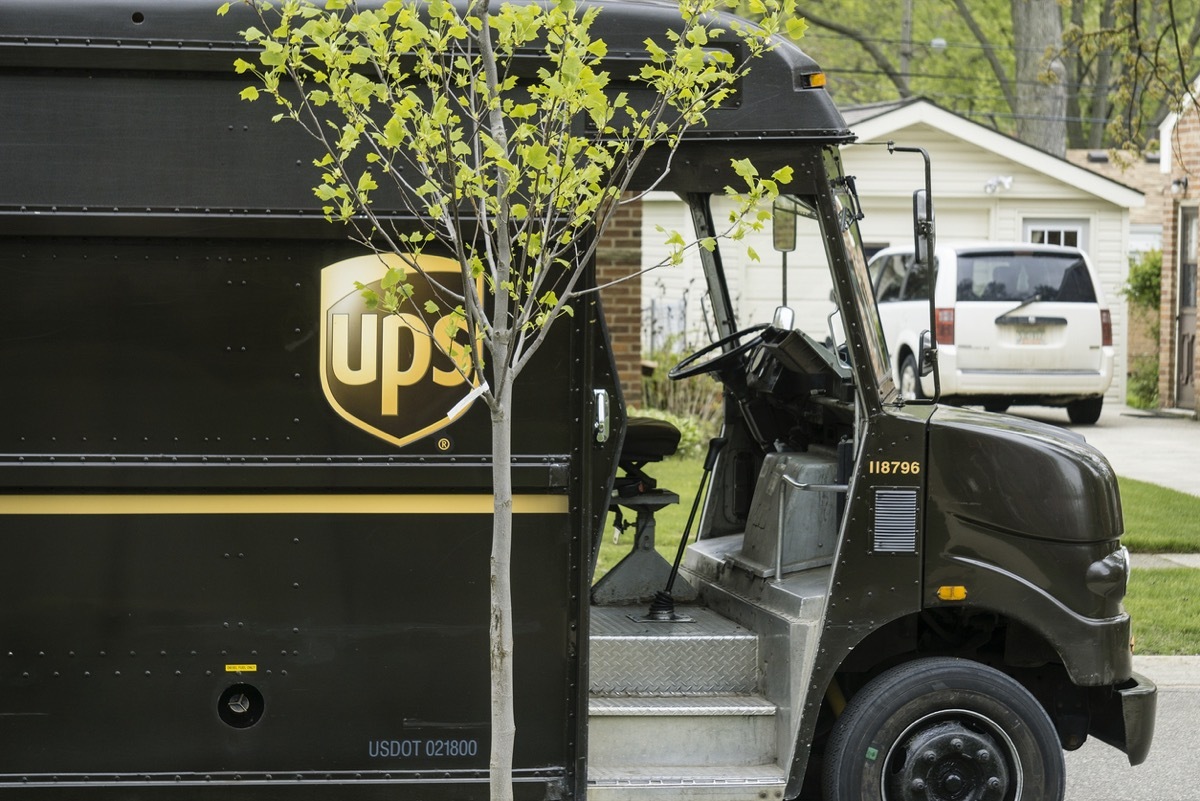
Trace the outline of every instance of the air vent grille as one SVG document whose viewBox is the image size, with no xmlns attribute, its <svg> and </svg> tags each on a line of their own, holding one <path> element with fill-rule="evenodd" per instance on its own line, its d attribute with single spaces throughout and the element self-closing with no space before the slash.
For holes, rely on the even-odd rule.
<svg viewBox="0 0 1200 801">
<path fill-rule="evenodd" d="M 917 489 L 879 488 L 875 494 L 875 516 L 873 530 L 873 550 L 878 553 L 915 553 L 917 540 Z"/>
</svg>

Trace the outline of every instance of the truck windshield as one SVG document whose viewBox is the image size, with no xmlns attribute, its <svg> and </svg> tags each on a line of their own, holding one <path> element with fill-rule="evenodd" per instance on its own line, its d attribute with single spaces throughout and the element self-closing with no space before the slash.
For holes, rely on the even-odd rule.
<svg viewBox="0 0 1200 801">
<path fill-rule="evenodd" d="M 833 182 L 835 215 L 833 221 L 826 221 L 822 228 L 827 229 L 836 224 L 837 230 L 823 230 L 828 259 L 836 275 L 839 265 L 845 265 L 850 295 L 842 299 L 844 315 L 861 324 L 861 353 L 865 363 L 856 370 L 864 392 L 877 389 L 881 401 L 887 403 L 896 399 L 897 391 L 888 363 L 886 344 L 862 245 L 858 222 L 861 217 L 860 207 L 852 180 L 838 179 Z M 845 353 L 854 354 L 854 348 L 846 348 Z M 869 375 L 870 382 L 863 380 Z"/>
<path fill-rule="evenodd" d="M 853 181 L 840 178 L 833 181 L 833 215 L 826 217 L 814 213 L 812 225 L 823 241 L 834 290 L 829 293 L 825 307 L 826 333 L 844 359 L 864 362 L 855 366 L 858 381 L 864 392 L 877 391 L 883 404 L 894 400 L 896 391 L 892 373 L 888 367 L 887 346 L 877 308 L 858 228 L 858 220 L 862 215 Z M 847 347 L 847 331 L 863 331 L 853 347 Z M 814 207 L 814 198 L 793 198 L 798 207 Z M 843 276 L 841 306 L 838 301 L 839 276 Z"/>
<path fill-rule="evenodd" d="M 798 230 L 790 260 L 784 259 L 783 292 L 770 288 L 770 280 L 764 272 L 762 282 L 744 294 L 760 293 L 762 298 L 742 299 L 742 319 L 760 322 L 771 320 L 772 310 L 782 303 L 795 311 L 795 327 L 816 341 L 826 343 L 847 366 L 855 359 L 863 360 L 862 369 L 854 372 L 865 391 L 878 391 L 882 402 L 893 400 L 896 392 L 886 355 L 886 347 L 858 230 L 859 206 L 851 183 L 839 179 L 834 182 L 833 214 L 821 215 L 817 196 L 791 195 L 781 198 L 776 210 L 794 215 Z M 860 330 L 864 332 L 853 348 L 847 341 L 847 330 Z"/>
</svg>

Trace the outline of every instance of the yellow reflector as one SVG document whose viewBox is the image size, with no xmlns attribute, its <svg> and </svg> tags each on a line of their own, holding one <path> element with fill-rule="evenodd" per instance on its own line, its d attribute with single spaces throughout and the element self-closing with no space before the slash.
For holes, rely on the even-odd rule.
<svg viewBox="0 0 1200 801">
<path fill-rule="evenodd" d="M 943 601 L 959 601 L 964 600 L 967 596 L 967 591 L 965 586 L 940 586 L 937 592 L 938 598 Z"/>
<path fill-rule="evenodd" d="M 817 73 L 813 73 L 808 76 L 808 85 L 813 88 L 825 87 L 826 83 L 826 76 L 822 71 Z"/>
</svg>

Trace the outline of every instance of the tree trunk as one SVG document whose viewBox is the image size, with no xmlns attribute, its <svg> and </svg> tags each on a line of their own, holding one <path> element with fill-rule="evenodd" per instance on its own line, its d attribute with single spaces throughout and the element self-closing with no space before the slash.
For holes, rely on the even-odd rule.
<svg viewBox="0 0 1200 801">
<path fill-rule="evenodd" d="M 1017 137 L 1028 144 L 1060 157 L 1066 156 L 1066 70 L 1061 58 L 1063 26 L 1059 0 L 1011 0 L 1014 40 L 1017 44 L 1016 57 L 1016 93 Z"/>
<path fill-rule="evenodd" d="M 1110 81 L 1112 80 L 1113 48 L 1112 44 L 1107 44 L 1097 55 L 1089 117 L 1094 119 L 1107 120 L 1109 113 L 1109 101 Z M 1087 146 L 1092 149 L 1099 149 L 1103 147 L 1107 124 L 1106 122 L 1092 122 Z M 1106 0 L 1102 8 L 1099 23 L 1101 29 L 1111 28 L 1114 24 L 1113 0 Z"/>
<path fill-rule="evenodd" d="M 513 620 L 511 585 L 511 555 L 513 520 L 512 511 L 512 460 L 511 373 L 501 371 L 491 412 L 494 509 L 490 577 L 489 653 L 492 685 L 491 696 L 490 801 L 513 801 L 512 772 L 516 730 L 514 713 Z"/>
</svg>

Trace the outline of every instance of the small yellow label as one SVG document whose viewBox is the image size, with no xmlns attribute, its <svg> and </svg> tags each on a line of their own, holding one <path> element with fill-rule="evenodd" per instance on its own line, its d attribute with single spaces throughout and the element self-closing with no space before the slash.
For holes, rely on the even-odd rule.
<svg viewBox="0 0 1200 801">
<path fill-rule="evenodd" d="M 257 671 L 257 664 L 227 664 L 225 667 L 225 672 L 230 673 L 251 673 Z"/>
</svg>

